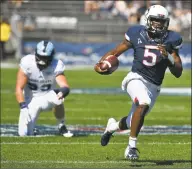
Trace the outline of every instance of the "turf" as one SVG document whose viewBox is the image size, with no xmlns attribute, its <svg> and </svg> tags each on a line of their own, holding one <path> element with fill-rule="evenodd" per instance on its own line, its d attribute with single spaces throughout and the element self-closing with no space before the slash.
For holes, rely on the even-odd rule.
<svg viewBox="0 0 193 169">
<path fill-rule="evenodd" d="M 173 136 L 139 136 L 139 142 L 138 147 L 140 150 L 140 161 L 133 163 L 124 159 L 124 151 L 127 144 L 127 136 L 117 136 L 113 137 L 112 142 L 108 146 L 104 147 L 100 146 L 99 142 L 100 138 L 99 136 L 82 137 L 66 139 L 60 137 L 32 138 L 2 138 L 2 143 L 8 143 L 2 145 L 2 152 L 1 157 L 3 161 L 2 166 L 3 168 L 7 167 L 12 168 L 78 168 L 128 168 L 133 167 L 156 168 L 166 168 L 164 167 L 173 168 L 190 168 L 191 164 L 191 136 L 185 136 L 187 137 L 177 135 Z"/>
<path fill-rule="evenodd" d="M 140 135 L 138 139 L 138 147 L 140 151 L 140 159 L 137 163 L 124 160 L 124 151 L 128 142 L 128 135 L 115 135 L 108 146 L 104 147 L 100 146 L 100 135 L 91 135 L 79 136 L 71 138 L 64 138 L 60 136 L 40 137 L 1 137 L 1 168 L 131 168 L 135 167 L 140 168 L 191 168 L 191 135 L 158 135 Z M 83 125 L 100 125 L 105 126 L 108 118 L 112 116 L 116 118 L 117 120 L 126 115 L 130 108 L 131 104 L 130 98 L 126 94 L 118 95 L 116 93 L 112 95 L 96 94 L 98 95 L 84 94 L 70 94 L 65 101 L 67 125 L 74 125 L 78 124 Z M 174 125 L 178 126 L 185 125 L 191 125 L 191 97 L 187 96 L 160 96 L 157 101 L 151 113 L 146 117 L 145 126 L 160 125 Z M 16 75 L 16 69 L 1 69 L 1 124 L 18 124 L 19 111 L 14 92 Z M 67 70 L 66 75 L 72 88 L 87 88 L 120 87 L 121 80 L 128 72 L 119 70 L 110 76 L 101 76 L 92 71 L 84 70 Z M 191 71 L 185 71 L 180 79 L 176 79 L 168 73 L 164 81 L 163 87 L 191 87 Z M 51 111 L 41 114 L 38 120 L 39 125 L 43 124 L 56 125 L 56 121 Z"/>
<path fill-rule="evenodd" d="M 120 88 L 121 84 L 121 82 L 126 75 L 127 75 L 128 71 L 122 70 L 118 70 L 113 73 L 113 74 L 106 76 L 104 75 L 102 76 L 91 70 L 66 70 L 65 73 L 66 75 L 71 88 L 99 88 L 116 87 Z M 181 79 L 176 78 L 169 73 L 166 73 L 165 78 L 163 82 L 163 87 L 191 87 L 191 71 L 189 70 L 185 70 L 180 78 Z M 16 69 L 1 69 L 1 89 L 8 89 L 14 91 L 15 87 L 16 73 Z"/>
<path fill-rule="evenodd" d="M 112 116 L 118 120 L 122 117 L 128 114 L 131 106 L 131 102 L 127 95 L 91 95 L 87 94 L 81 95 L 71 94 L 65 101 L 66 112 L 67 124 L 83 124 L 87 125 L 90 124 L 97 125 L 101 124 L 105 125 L 108 118 Z M 184 96 L 160 96 L 151 112 L 148 115 L 145 122 L 145 125 L 180 125 L 191 124 L 191 98 Z M 3 93 L 3 99 L 1 99 L 1 116 L 2 114 L 1 123 L 9 123 L 16 124 L 18 120 L 18 105 L 14 99 L 14 94 L 4 95 Z M 38 120 L 38 124 L 55 124 L 56 122 L 53 115 L 50 111 L 49 113 L 42 113 Z M 12 99 L 12 102 L 8 101 Z"/>
</svg>

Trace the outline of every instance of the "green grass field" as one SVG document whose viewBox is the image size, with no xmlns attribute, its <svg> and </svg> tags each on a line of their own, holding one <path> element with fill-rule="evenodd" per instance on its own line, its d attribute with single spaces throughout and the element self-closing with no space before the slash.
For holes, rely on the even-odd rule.
<svg viewBox="0 0 193 169">
<path fill-rule="evenodd" d="M 131 168 L 135 167 L 140 168 L 191 168 L 192 164 L 191 151 L 191 134 L 171 134 L 163 135 L 159 134 L 151 135 L 140 135 L 138 139 L 138 147 L 140 151 L 140 159 L 136 162 L 131 162 L 124 159 L 124 151 L 128 142 L 128 135 L 124 134 L 120 135 L 116 133 L 108 146 L 104 147 L 100 146 L 100 134 L 96 135 L 80 135 L 70 138 L 65 138 L 61 136 L 37 137 L 15 137 L 1 136 L 1 168 Z M 93 125 L 99 125 L 104 128 L 109 117 L 113 117 L 118 120 L 127 114 L 131 105 L 131 101 L 126 94 L 112 94 L 108 95 L 100 94 L 70 94 L 65 101 L 67 125 L 73 126 L 78 125 L 84 126 Z M 191 125 L 191 97 L 187 96 L 159 96 L 159 97 L 151 113 L 146 118 L 144 126 L 166 125 L 169 126 L 178 126 Z M 120 70 L 109 76 L 102 76 L 97 74 L 91 70 L 67 70 L 66 73 L 71 88 L 120 88 L 121 81 L 128 72 Z M 16 69 L 1 69 L 1 125 L 8 124 L 17 125 L 19 114 L 19 108 L 15 98 L 15 92 L 14 94 L 16 75 Z M 191 87 L 191 71 L 186 70 L 180 79 L 174 78 L 171 74 L 167 73 L 162 87 Z M 53 126 L 57 124 L 52 112 L 49 112 L 41 114 L 38 120 L 38 125 L 48 124 Z"/>
</svg>

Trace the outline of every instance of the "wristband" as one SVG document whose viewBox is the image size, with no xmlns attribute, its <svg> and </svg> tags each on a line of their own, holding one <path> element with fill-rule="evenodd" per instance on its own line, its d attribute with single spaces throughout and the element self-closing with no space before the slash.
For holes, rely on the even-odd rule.
<svg viewBox="0 0 193 169">
<path fill-rule="evenodd" d="M 62 88 L 54 89 L 54 90 L 57 95 L 60 91 L 61 93 L 62 91 L 63 97 L 65 97 L 69 94 L 70 90 L 68 87 L 60 87 Z"/>
<path fill-rule="evenodd" d="M 27 106 L 26 102 L 22 102 L 20 103 L 19 104 L 20 108 L 22 109 L 27 107 Z"/>
<path fill-rule="evenodd" d="M 168 53 L 168 59 L 170 62 L 172 67 L 173 65 L 174 67 L 174 62 L 175 64 L 173 56 Z"/>
</svg>

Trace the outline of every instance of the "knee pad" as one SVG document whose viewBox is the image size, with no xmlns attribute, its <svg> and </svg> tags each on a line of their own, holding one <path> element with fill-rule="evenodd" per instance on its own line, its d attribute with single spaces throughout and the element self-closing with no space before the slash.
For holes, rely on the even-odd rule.
<svg viewBox="0 0 193 169">
<path fill-rule="evenodd" d="M 145 105 L 149 106 L 151 103 L 151 99 L 148 97 L 142 97 L 138 99 L 136 96 L 133 101 L 134 102 L 136 106 L 142 105 L 146 106 Z"/>
<path fill-rule="evenodd" d="M 143 82 L 142 80 L 138 79 L 131 79 L 127 84 L 127 92 L 130 96 L 132 100 L 136 105 L 136 106 L 141 105 L 150 105 L 151 103 L 151 99 L 149 95 L 149 92 L 146 86 Z"/>
<path fill-rule="evenodd" d="M 27 127 L 25 128 L 22 127 L 21 129 L 19 126 L 18 132 L 19 136 L 27 136 L 28 134 L 27 135 L 28 132 Z"/>
<path fill-rule="evenodd" d="M 26 136 L 33 135 L 33 127 L 29 125 L 25 125 L 23 124 L 22 126 L 21 122 L 18 127 L 18 135 L 21 136 Z"/>
</svg>

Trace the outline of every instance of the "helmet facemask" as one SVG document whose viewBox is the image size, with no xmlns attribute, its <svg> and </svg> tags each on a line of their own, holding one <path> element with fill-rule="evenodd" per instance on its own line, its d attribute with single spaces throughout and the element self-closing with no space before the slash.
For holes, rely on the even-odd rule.
<svg viewBox="0 0 193 169">
<path fill-rule="evenodd" d="M 148 30 L 150 32 L 155 36 L 159 37 L 164 35 L 166 32 L 168 28 L 169 24 L 169 20 L 168 18 L 166 19 L 159 18 L 154 16 L 149 16 L 147 20 Z"/>
<path fill-rule="evenodd" d="M 53 59 L 53 54 L 50 58 L 50 55 L 49 57 L 47 56 L 43 56 L 39 55 L 36 53 L 35 55 L 37 67 L 41 70 L 42 70 L 48 67 L 49 66 Z"/>
</svg>

